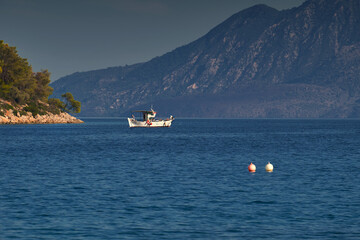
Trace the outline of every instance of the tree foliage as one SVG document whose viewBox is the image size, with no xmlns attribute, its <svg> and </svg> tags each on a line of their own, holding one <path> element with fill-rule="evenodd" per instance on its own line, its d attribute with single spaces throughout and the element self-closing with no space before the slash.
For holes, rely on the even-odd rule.
<svg viewBox="0 0 360 240">
<path fill-rule="evenodd" d="M 0 40 L 0 97 L 18 104 L 28 104 L 28 108 L 34 113 L 36 113 L 35 108 L 40 109 L 41 102 L 49 104 L 50 110 L 52 112 L 66 111 L 66 112 L 79 113 L 81 109 L 81 103 L 75 100 L 70 92 L 62 95 L 66 102 L 65 103 L 58 99 L 52 99 L 48 100 L 48 97 L 52 94 L 53 90 L 49 85 L 50 83 L 50 73 L 46 70 L 34 73 L 31 66 L 26 59 L 19 56 L 15 47 L 12 47 Z"/>
<path fill-rule="evenodd" d="M 65 103 L 63 109 L 64 111 L 74 113 L 80 113 L 81 109 L 81 104 L 80 102 L 75 100 L 73 96 L 70 92 L 68 92 L 64 94 L 61 96 L 65 99 Z"/>
<path fill-rule="evenodd" d="M 22 58 L 18 55 L 15 47 L 11 47 L 7 44 L 0 40 L 0 68 L 2 69 L 0 73 L 0 96 L 6 99 L 13 100 L 18 103 L 24 103 L 36 94 L 34 90 L 34 82 L 32 70 L 26 59 Z"/>
</svg>

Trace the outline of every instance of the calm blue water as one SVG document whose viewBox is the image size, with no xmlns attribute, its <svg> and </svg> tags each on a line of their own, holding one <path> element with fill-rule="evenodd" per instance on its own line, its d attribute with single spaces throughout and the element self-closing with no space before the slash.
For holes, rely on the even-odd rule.
<svg viewBox="0 0 360 240">
<path fill-rule="evenodd" d="M 196 120 L 176 119 L 170 129 L 129 129 L 125 119 L 85 119 L 86 123 L 78 125 L 0 125 L 0 239 L 360 239 L 360 120 Z M 266 173 L 265 166 L 269 160 L 274 166 L 274 173 Z M 249 173 L 247 167 L 252 161 L 257 167 L 256 173 Z"/>
</svg>

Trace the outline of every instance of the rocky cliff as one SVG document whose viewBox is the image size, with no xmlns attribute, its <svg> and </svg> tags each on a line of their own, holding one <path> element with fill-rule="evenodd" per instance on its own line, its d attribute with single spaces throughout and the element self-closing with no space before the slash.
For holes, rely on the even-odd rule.
<svg viewBox="0 0 360 240">
<path fill-rule="evenodd" d="M 82 103 L 82 116 L 125 116 L 131 110 L 137 108 L 147 108 L 152 104 L 160 113 L 186 117 L 283 118 L 360 118 L 360 0 L 309 0 L 299 7 L 288 10 L 279 11 L 264 5 L 257 5 L 233 15 L 201 38 L 189 44 L 148 62 L 124 67 L 117 67 L 81 73 L 76 73 L 60 79 L 52 84 L 55 96 L 70 90 Z"/>
<path fill-rule="evenodd" d="M 38 114 L 34 116 L 31 112 L 27 112 L 23 111 L 25 106 L 18 106 L 14 107 L 10 102 L 0 99 L 0 106 L 7 106 L 0 108 L 0 124 L 46 124 L 69 123 L 83 123 L 83 121 L 72 116 L 67 113 L 63 113 L 55 114 L 48 112 L 45 114 L 40 115 Z"/>
</svg>

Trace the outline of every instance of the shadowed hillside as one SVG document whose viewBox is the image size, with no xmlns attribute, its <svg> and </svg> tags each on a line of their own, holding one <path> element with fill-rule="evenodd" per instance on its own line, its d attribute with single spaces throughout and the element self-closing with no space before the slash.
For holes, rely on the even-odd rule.
<svg viewBox="0 0 360 240">
<path fill-rule="evenodd" d="M 51 84 L 54 89 L 55 96 L 70 91 L 82 102 L 82 116 L 127 116 L 130 110 L 140 108 L 149 108 L 152 104 L 157 111 L 164 115 L 172 114 L 179 117 L 285 118 L 347 118 L 360 117 L 360 30 L 360 2 L 356 0 L 311 0 L 298 7 L 289 10 L 279 11 L 264 5 L 257 5 L 233 15 L 201 38 L 164 55 L 148 62 L 122 67 L 117 67 L 69 75 Z"/>
</svg>

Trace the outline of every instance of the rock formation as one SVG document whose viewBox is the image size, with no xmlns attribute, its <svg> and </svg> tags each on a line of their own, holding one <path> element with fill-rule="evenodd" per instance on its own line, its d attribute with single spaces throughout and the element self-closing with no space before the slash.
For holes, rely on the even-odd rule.
<svg viewBox="0 0 360 240">
<path fill-rule="evenodd" d="M 7 109 L 0 109 L 0 124 L 46 124 L 69 123 L 83 123 L 83 121 L 74 117 L 67 113 L 54 114 L 49 112 L 45 114 L 41 115 L 37 114 L 35 117 L 31 112 L 26 112 L 22 111 L 24 106 L 12 107 L 13 108 Z M 7 106 L 11 106 L 11 103 L 0 99 L 0 103 L 6 104 Z"/>
</svg>

